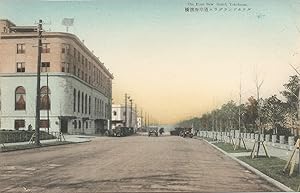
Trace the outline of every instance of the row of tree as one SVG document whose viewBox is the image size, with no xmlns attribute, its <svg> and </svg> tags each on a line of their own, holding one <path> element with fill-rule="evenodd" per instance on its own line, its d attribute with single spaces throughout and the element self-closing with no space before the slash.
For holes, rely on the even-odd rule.
<svg viewBox="0 0 300 193">
<path fill-rule="evenodd" d="M 177 125 L 184 127 L 190 127 L 192 126 L 197 129 L 215 131 L 228 131 L 234 129 L 239 129 L 240 126 L 242 132 L 253 132 L 258 133 L 260 128 L 265 133 L 283 135 L 298 135 L 297 122 L 298 110 L 299 80 L 298 76 L 290 76 L 289 82 L 283 85 L 285 89 L 280 92 L 282 100 L 277 97 L 277 95 L 273 95 L 265 99 L 252 96 L 249 97 L 246 103 L 242 104 L 238 104 L 231 100 L 224 104 L 219 108 L 204 114 L 200 117 L 182 121 Z"/>
</svg>

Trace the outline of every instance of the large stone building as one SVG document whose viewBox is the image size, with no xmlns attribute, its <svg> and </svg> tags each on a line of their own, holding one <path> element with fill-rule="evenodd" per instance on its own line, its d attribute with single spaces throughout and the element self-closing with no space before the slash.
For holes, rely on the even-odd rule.
<svg viewBox="0 0 300 193">
<path fill-rule="evenodd" d="M 65 133 L 99 133 L 109 128 L 111 116 L 112 82 L 113 76 L 104 65 L 84 44 L 79 38 L 72 34 L 59 32 L 43 32 L 42 44 L 41 65 L 41 130 L 45 129 L 49 127 L 51 131 L 61 131 Z M 34 129 L 35 127 L 36 89 L 37 75 L 38 40 L 36 30 L 29 26 L 17 26 L 8 20 L 0 20 L 0 111 L 0 128 L 5 129 L 16 129 L 27 128 L 30 123 Z M 47 118 L 49 113 L 49 124 Z M 47 79 L 48 74 L 48 88 L 47 85 Z"/>
</svg>

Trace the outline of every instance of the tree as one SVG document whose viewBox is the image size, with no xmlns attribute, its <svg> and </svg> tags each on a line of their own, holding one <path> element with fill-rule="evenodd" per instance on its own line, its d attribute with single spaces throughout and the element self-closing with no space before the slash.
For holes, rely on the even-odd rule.
<svg viewBox="0 0 300 193">
<path fill-rule="evenodd" d="M 274 129 L 273 134 L 277 134 L 278 133 L 278 129 L 283 127 L 285 124 L 286 105 L 279 99 L 278 99 L 276 95 L 274 95 L 268 98 L 263 101 L 263 105 L 261 109 L 261 119 L 265 129 L 271 130 L 269 129 Z"/>
<path fill-rule="evenodd" d="M 287 125 L 288 123 L 289 127 L 295 128 L 296 122 L 297 122 L 298 112 L 298 108 L 299 86 L 299 79 L 297 75 L 292 75 L 294 76 L 290 76 L 289 82 L 283 85 L 285 89 L 285 90 L 280 92 L 286 99 L 286 111 L 287 109 L 286 117 Z"/>
<path fill-rule="evenodd" d="M 255 122 L 258 118 L 258 103 L 256 99 L 252 96 L 248 98 L 248 101 L 245 106 L 245 112 L 243 114 L 242 119 L 244 123 L 247 130 L 251 132 L 257 131 L 256 123 Z"/>
</svg>

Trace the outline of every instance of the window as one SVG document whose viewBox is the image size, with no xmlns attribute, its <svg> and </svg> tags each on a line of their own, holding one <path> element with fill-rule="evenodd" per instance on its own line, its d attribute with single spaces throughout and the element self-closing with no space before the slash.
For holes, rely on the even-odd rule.
<svg viewBox="0 0 300 193">
<path fill-rule="evenodd" d="M 85 114 L 87 114 L 87 93 L 85 96 Z"/>
<path fill-rule="evenodd" d="M 17 130 L 19 130 L 21 128 L 25 128 L 25 120 L 15 120 L 14 124 L 14 128 Z"/>
<path fill-rule="evenodd" d="M 78 91 L 78 106 L 77 109 L 79 113 L 80 111 L 80 91 Z"/>
<path fill-rule="evenodd" d="M 69 73 L 69 63 L 63 62 L 62 61 L 62 66 L 61 64 L 62 70 L 60 71 L 65 72 Z"/>
<path fill-rule="evenodd" d="M 25 52 L 25 44 L 17 44 L 17 54 L 24 54 Z"/>
<path fill-rule="evenodd" d="M 74 129 L 77 129 L 77 122 L 78 121 L 74 120 Z"/>
<path fill-rule="evenodd" d="M 24 88 L 25 87 L 19 86 L 21 87 L 17 87 L 15 91 L 15 110 L 26 110 L 26 92 Z"/>
<path fill-rule="evenodd" d="M 42 62 L 41 68 L 41 72 L 49 72 L 50 68 L 50 62 Z"/>
<path fill-rule="evenodd" d="M 82 104 L 81 109 L 82 111 L 80 112 L 84 113 L 84 93 L 82 91 L 82 102 L 81 106 Z"/>
<path fill-rule="evenodd" d="M 97 99 L 95 97 L 95 102 L 94 106 L 95 105 L 94 113 L 96 116 L 97 106 Z"/>
<path fill-rule="evenodd" d="M 49 110 L 51 109 L 50 96 L 51 93 L 49 88 L 47 86 L 43 86 L 41 89 L 41 93 L 39 94 L 41 94 L 40 109 L 43 110 Z"/>
<path fill-rule="evenodd" d="M 89 96 L 89 116 L 91 113 L 91 96 Z"/>
<path fill-rule="evenodd" d="M 86 129 L 88 129 L 88 122 L 86 122 Z"/>
<path fill-rule="evenodd" d="M 116 116 L 117 114 L 117 112 L 115 111 L 113 111 L 113 115 Z"/>
<path fill-rule="evenodd" d="M 70 45 L 68 44 L 62 44 L 62 53 L 70 54 Z"/>
<path fill-rule="evenodd" d="M 23 62 L 17 62 L 17 66 L 16 64 L 17 68 L 17 72 L 25 72 L 25 63 Z"/>
<path fill-rule="evenodd" d="M 40 128 L 46 128 L 50 127 L 50 125 L 47 119 L 45 120 L 40 120 Z"/>
<path fill-rule="evenodd" d="M 73 111 L 76 112 L 76 89 L 74 89 L 73 94 Z"/>
<path fill-rule="evenodd" d="M 43 43 L 42 46 L 42 51 L 41 49 L 42 53 L 50 53 L 50 44 L 48 43 Z"/>
<path fill-rule="evenodd" d="M 79 119 L 78 124 L 78 128 L 81 129 L 81 121 Z"/>
</svg>

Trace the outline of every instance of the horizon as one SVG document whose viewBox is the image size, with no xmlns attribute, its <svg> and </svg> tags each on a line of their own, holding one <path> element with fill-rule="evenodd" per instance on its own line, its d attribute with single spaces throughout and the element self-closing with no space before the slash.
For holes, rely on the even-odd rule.
<svg viewBox="0 0 300 193">
<path fill-rule="evenodd" d="M 139 111 L 147 112 L 161 124 L 174 124 L 186 119 L 197 117 L 216 108 L 230 100 L 237 101 L 239 93 L 239 83 L 242 82 L 242 102 L 246 101 L 250 96 L 256 96 L 254 80 L 256 73 L 264 82 L 261 92 L 263 98 L 279 93 L 283 88 L 283 84 L 288 82 L 289 76 L 296 74 L 289 64 L 299 67 L 299 39 L 300 14 L 296 9 L 300 4 L 294 0 L 286 2 L 268 0 L 264 1 L 243 0 L 238 2 L 247 4 L 249 11 L 239 12 L 209 12 L 197 13 L 185 12 L 185 8 L 192 7 L 195 2 L 231 2 L 229 1 L 160 1 L 156 0 L 144 1 L 129 0 L 125 1 L 92 0 L 82 1 L 46 1 L 30 0 L 25 2 L 17 0 L 0 0 L 0 18 L 9 20 L 18 25 L 33 25 L 40 17 L 46 23 L 51 21 L 51 25 L 44 25 L 45 30 L 64 32 L 66 28 L 60 24 L 63 18 L 75 18 L 74 26 L 69 28 L 69 32 L 74 34 L 84 41 L 86 46 L 95 53 L 115 77 L 113 81 L 113 100 L 115 104 L 123 104 L 125 92 L 129 94 L 137 105 Z"/>
</svg>

